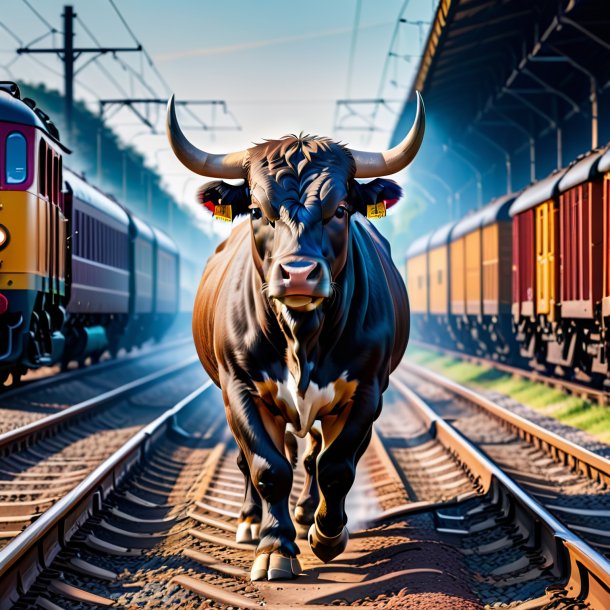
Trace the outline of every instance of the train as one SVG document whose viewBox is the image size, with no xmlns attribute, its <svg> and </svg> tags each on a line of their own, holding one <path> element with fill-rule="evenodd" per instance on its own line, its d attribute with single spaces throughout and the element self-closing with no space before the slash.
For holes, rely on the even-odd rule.
<svg viewBox="0 0 610 610">
<path fill-rule="evenodd" d="M 61 143 L 58 130 L 48 116 L 30 98 L 23 98 L 16 83 L 0 81 L 0 193 L 0 381 L 4 384 L 9 377 L 16 383 L 27 370 L 58 364 L 65 368 L 72 360 L 83 364 L 88 357 L 95 362 L 106 350 L 113 356 L 122 348 L 129 350 L 151 339 L 160 340 L 174 321 L 179 311 L 181 261 L 178 248 L 168 234 L 139 218 L 111 196 L 97 189 L 82 176 L 64 166 L 64 157 L 71 152 Z"/>
<path fill-rule="evenodd" d="M 567 166 L 515 193 L 506 195 L 457 221 L 449 223 L 415 240 L 406 251 L 406 273 L 414 336 L 422 342 L 535 369 L 551 375 L 576 379 L 604 387 L 610 386 L 609 360 L 610 356 L 610 144 L 582 155 Z"/>
</svg>

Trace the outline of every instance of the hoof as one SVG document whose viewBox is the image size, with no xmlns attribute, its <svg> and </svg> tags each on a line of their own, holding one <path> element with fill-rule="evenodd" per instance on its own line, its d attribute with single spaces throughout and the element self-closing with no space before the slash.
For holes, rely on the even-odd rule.
<svg viewBox="0 0 610 610">
<path fill-rule="evenodd" d="M 253 542 L 258 541 L 260 529 L 260 524 L 256 523 L 250 523 L 249 521 L 245 521 L 238 524 L 235 539 L 237 543 L 249 543 Z"/>
<path fill-rule="evenodd" d="M 314 520 L 314 511 L 308 510 L 302 506 L 297 506 L 294 511 L 294 514 L 296 522 L 302 525 L 309 525 L 313 524 Z"/>
<path fill-rule="evenodd" d="M 329 562 L 343 552 L 347 545 L 349 538 L 348 530 L 344 527 L 338 535 L 333 537 L 327 537 L 321 534 L 314 523 L 309 529 L 308 540 L 312 551 L 319 559 L 325 563 Z"/>
<path fill-rule="evenodd" d="M 284 556 L 276 553 L 262 554 L 257 556 L 254 561 L 251 570 L 251 581 L 270 580 L 280 580 L 293 579 L 301 573 L 301 567 L 298 559 Z"/>
</svg>

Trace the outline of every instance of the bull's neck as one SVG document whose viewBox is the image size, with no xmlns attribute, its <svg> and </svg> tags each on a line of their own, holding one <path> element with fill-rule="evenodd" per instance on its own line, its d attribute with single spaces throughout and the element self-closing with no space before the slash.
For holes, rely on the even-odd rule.
<svg viewBox="0 0 610 610">
<path fill-rule="evenodd" d="M 257 306 L 265 318 L 262 328 L 269 341 L 277 346 L 278 332 L 282 335 L 286 343 L 283 355 L 288 370 L 296 382 L 298 391 L 304 394 L 310 382 L 312 371 L 321 364 L 321 359 L 328 354 L 343 332 L 348 321 L 350 304 L 354 293 L 354 267 L 352 259 L 352 248 L 350 242 L 346 265 L 334 282 L 335 288 L 328 303 L 311 312 L 294 314 L 285 308 L 281 311 L 275 309 L 274 304 L 259 290 L 262 285 L 259 275 L 255 273 L 257 286 L 256 293 L 262 297 Z"/>
</svg>

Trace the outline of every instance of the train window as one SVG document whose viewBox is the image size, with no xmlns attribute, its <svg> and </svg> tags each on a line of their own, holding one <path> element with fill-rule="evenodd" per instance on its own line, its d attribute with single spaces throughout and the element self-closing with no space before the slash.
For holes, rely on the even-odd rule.
<svg viewBox="0 0 610 610">
<path fill-rule="evenodd" d="M 53 204 L 57 204 L 59 199 L 58 194 L 59 191 L 58 182 L 59 173 L 58 168 L 58 157 L 55 155 L 53 155 L 53 160 L 52 164 L 53 170 L 53 190 L 51 194 L 51 200 Z"/>
<path fill-rule="evenodd" d="M 437 282 L 438 284 L 442 284 L 443 280 L 443 274 L 442 270 L 439 269 L 437 272 Z"/>
<path fill-rule="evenodd" d="M 93 221 L 91 217 L 87 217 L 87 226 L 86 237 L 87 257 L 90 261 L 93 257 L 92 238 Z"/>
<path fill-rule="evenodd" d="M 91 235 L 92 251 L 91 258 L 96 261 L 99 260 L 98 250 L 99 240 L 99 224 L 97 220 L 92 219 L 92 228 Z"/>
<path fill-rule="evenodd" d="M 84 236 L 83 217 L 82 212 L 78 211 L 78 223 L 77 227 L 78 233 L 78 253 L 82 258 L 84 251 L 84 239 L 83 234 Z"/>
<path fill-rule="evenodd" d="M 46 190 L 46 164 L 47 146 L 45 141 L 41 139 L 39 147 L 39 156 L 38 160 L 39 176 L 39 192 L 41 196 L 45 197 L 47 193 Z"/>
<path fill-rule="evenodd" d="M 72 246 L 74 255 L 80 256 L 80 212 L 75 210 L 72 232 Z"/>
<path fill-rule="evenodd" d="M 53 153 L 51 149 L 47 147 L 46 156 L 46 195 L 50 200 L 52 196 L 52 161 Z"/>
<path fill-rule="evenodd" d="M 63 189 L 64 189 L 63 184 L 63 158 L 59 155 L 58 168 L 58 202 L 63 212 L 64 208 L 64 203 L 62 195 Z"/>
<path fill-rule="evenodd" d="M 102 226 L 103 226 L 100 222 L 96 220 L 94 224 L 95 231 L 94 244 L 94 260 L 101 263 L 101 250 L 102 230 Z"/>
<path fill-rule="evenodd" d="M 6 144 L 6 184 L 20 184 L 26 181 L 27 175 L 27 149 L 25 136 L 18 132 L 14 132 L 7 137 Z"/>
</svg>

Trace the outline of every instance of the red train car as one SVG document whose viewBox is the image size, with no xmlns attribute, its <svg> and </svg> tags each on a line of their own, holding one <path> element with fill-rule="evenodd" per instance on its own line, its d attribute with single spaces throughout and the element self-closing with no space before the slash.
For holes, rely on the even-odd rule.
<svg viewBox="0 0 610 610">
<path fill-rule="evenodd" d="M 517 339 L 521 347 L 521 353 L 538 365 L 562 374 L 607 374 L 608 341 L 606 337 L 602 301 L 607 292 L 608 247 L 604 248 L 608 238 L 604 193 L 607 183 L 604 168 L 608 162 L 609 153 L 605 149 L 592 151 L 573 162 L 568 168 L 556 172 L 525 190 L 512 206 L 514 255 L 513 260 L 513 301 L 512 314 Z"/>
<path fill-rule="evenodd" d="M 557 291 L 559 267 L 557 254 L 558 250 L 557 207 L 558 185 L 566 170 L 552 172 L 554 173 L 524 190 L 515 200 L 510 209 L 510 214 L 513 218 L 512 312 L 515 336 L 520 346 L 521 356 L 530 359 L 534 358 L 542 363 L 546 361 L 546 346 L 553 336 L 553 324 L 556 318 Z M 542 273 L 538 272 L 538 264 L 546 264 L 546 270 Z"/>
</svg>

